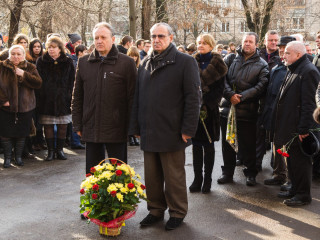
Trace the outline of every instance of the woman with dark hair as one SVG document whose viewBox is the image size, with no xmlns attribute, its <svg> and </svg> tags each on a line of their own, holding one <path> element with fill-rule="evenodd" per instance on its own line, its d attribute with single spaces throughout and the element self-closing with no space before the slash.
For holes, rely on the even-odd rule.
<svg viewBox="0 0 320 240">
<path fill-rule="evenodd" d="M 38 112 L 40 115 L 39 122 L 44 125 L 44 129 L 48 150 L 48 154 L 45 160 L 50 161 L 54 159 L 56 153 L 56 157 L 61 160 L 66 160 L 63 150 L 63 147 L 65 142 L 67 129 L 67 124 L 71 122 L 71 103 L 72 93 L 75 76 L 75 72 L 72 59 L 66 56 L 64 45 L 61 39 L 57 37 L 50 37 L 46 43 L 46 51 L 43 56 L 38 59 L 37 64 L 37 68 L 42 79 L 43 83 L 39 93 Z M 55 124 L 57 127 L 57 138 L 55 142 L 54 129 Z M 56 152 L 55 150 L 55 144 L 56 146 Z"/>
<path fill-rule="evenodd" d="M 28 62 L 30 62 L 34 64 L 36 64 L 37 59 L 43 55 L 43 48 L 42 44 L 40 40 L 36 38 L 35 38 L 31 40 L 29 46 L 29 53 L 32 59 L 32 60 Z"/>
<path fill-rule="evenodd" d="M 119 46 L 118 44 L 117 47 L 119 51 L 120 52 L 124 54 L 127 54 L 128 49 L 132 46 L 133 46 L 133 38 L 130 36 L 127 35 L 125 36 L 121 39 Z"/>
<path fill-rule="evenodd" d="M 41 87 L 41 79 L 35 66 L 25 60 L 26 53 L 24 48 L 19 45 L 13 45 L 9 50 L 9 58 L 4 61 L 0 62 L 0 134 L 4 151 L 4 168 L 7 168 L 11 166 L 12 149 L 14 144 L 15 161 L 18 166 L 23 166 L 22 155 L 25 139 L 30 133 L 32 114 L 36 104 L 34 92 L 34 89 Z"/>
<path fill-rule="evenodd" d="M 196 134 L 194 138 L 192 138 L 193 165 L 195 178 L 192 184 L 189 188 L 190 192 L 196 192 L 209 193 L 211 188 L 212 177 L 211 177 L 215 159 L 215 154 L 214 141 L 218 141 L 220 136 L 219 107 L 219 103 L 223 95 L 225 79 L 227 68 L 220 54 L 213 52 L 215 45 L 214 38 L 209 34 L 202 34 L 197 39 L 197 52 L 194 56 L 198 63 L 200 75 L 202 92 L 202 104 L 200 112 L 200 117 Z M 203 165 L 204 167 L 204 176 L 203 173 Z"/>
</svg>

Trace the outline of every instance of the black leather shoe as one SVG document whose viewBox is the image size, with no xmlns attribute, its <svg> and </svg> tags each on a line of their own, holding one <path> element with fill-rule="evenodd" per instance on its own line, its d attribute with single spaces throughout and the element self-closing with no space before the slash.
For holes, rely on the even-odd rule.
<svg viewBox="0 0 320 240">
<path fill-rule="evenodd" d="M 129 145 L 131 146 L 135 146 L 135 143 L 134 138 L 135 137 L 131 136 L 129 138 Z"/>
<path fill-rule="evenodd" d="M 282 179 L 272 178 L 270 179 L 268 179 L 264 180 L 264 184 L 267 185 L 281 185 L 286 181 Z"/>
<path fill-rule="evenodd" d="M 67 158 L 64 153 L 63 150 L 57 150 L 56 153 L 56 158 L 60 160 L 67 160 Z"/>
<path fill-rule="evenodd" d="M 173 230 L 180 226 L 184 219 L 185 218 L 180 218 L 170 217 L 165 226 L 165 229 L 168 230 Z"/>
<path fill-rule="evenodd" d="M 205 178 L 203 184 L 202 188 L 201 190 L 203 194 L 205 194 L 210 193 L 212 180 L 211 178 Z"/>
<path fill-rule="evenodd" d="M 306 205 L 311 203 L 311 199 L 310 201 L 303 201 L 296 197 L 292 197 L 292 198 L 284 200 L 283 203 L 288 206 L 301 206 Z"/>
<path fill-rule="evenodd" d="M 11 158 L 6 158 L 4 161 L 3 167 L 6 168 L 12 167 L 11 166 Z"/>
<path fill-rule="evenodd" d="M 196 177 L 193 182 L 190 186 L 189 188 L 190 192 L 199 192 L 201 191 L 201 187 L 203 182 L 203 178 L 201 175 L 201 179 L 199 176 L 198 178 Z"/>
<path fill-rule="evenodd" d="M 246 185 L 249 186 L 255 186 L 256 185 L 256 181 L 255 177 L 247 177 L 246 180 Z"/>
<path fill-rule="evenodd" d="M 280 190 L 281 191 L 290 191 L 292 186 L 291 182 L 286 182 L 285 184 L 281 185 Z"/>
<path fill-rule="evenodd" d="M 243 165 L 242 161 L 238 159 L 236 161 L 236 166 L 240 166 Z"/>
<path fill-rule="evenodd" d="M 218 178 L 217 183 L 220 184 L 232 183 L 233 181 L 233 176 L 223 174 L 223 175 Z"/>
<path fill-rule="evenodd" d="M 280 198 L 292 198 L 294 195 L 288 191 L 282 191 L 280 192 L 276 195 Z"/>
<path fill-rule="evenodd" d="M 71 145 L 71 149 L 83 149 L 81 150 L 85 149 L 85 146 L 81 144 L 77 145 Z"/>
<path fill-rule="evenodd" d="M 151 214 L 148 214 L 140 223 L 141 226 L 150 226 L 158 222 L 163 220 L 163 217 L 158 217 Z"/>
<path fill-rule="evenodd" d="M 140 146 L 140 142 L 138 138 L 134 137 L 134 140 L 135 146 Z"/>
</svg>

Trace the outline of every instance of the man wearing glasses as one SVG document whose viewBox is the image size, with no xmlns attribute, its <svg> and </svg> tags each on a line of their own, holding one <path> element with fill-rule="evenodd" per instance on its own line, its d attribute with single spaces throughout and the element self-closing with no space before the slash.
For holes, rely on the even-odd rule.
<svg viewBox="0 0 320 240">
<path fill-rule="evenodd" d="M 153 51 L 143 62 L 139 69 L 131 123 L 130 134 L 141 137 L 141 148 L 144 152 L 145 178 L 148 200 L 148 209 L 150 213 L 139 223 L 143 226 L 149 226 L 163 219 L 165 210 L 169 208 L 170 218 L 166 224 L 166 230 L 172 230 L 179 227 L 187 213 L 188 207 L 185 168 L 185 148 L 191 144 L 191 139 L 195 134 L 198 124 L 201 94 L 198 67 L 196 61 L 190 56 L 179 52 L 172 43 L 173 37 L 173 30 L 167 23 L 157 23 L 150 30 L 151 34 Z"/>
</svg>

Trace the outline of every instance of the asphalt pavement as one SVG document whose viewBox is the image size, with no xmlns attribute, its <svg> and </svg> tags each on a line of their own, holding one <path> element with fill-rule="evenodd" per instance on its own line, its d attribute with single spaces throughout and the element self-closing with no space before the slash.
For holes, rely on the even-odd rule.
<svg viewBox="0 0 320 240">
<path fill-rule="evenodd" d="M 247 188 L 241 167 L 237 167 L 233 184 L 218 185 L 216 181 L 221 174 L 222 159 L 220 142 L 215 144 L 216 150 L 216 160 L 214 168 L 212 190 L 210 194 L 194 193 L 188 193 L 189 205 L 189 210 L 183 224 L 178 229 L 171 231 L 165 231 L 164 226 L 169 217 L 167 211 L 164 220 L 149 228 L 141 228 L 139 223 L 148 213 L 145 202 L 140 203 L 136 216 L 126 221 L 126 226 L 122 228 L 120 237 L 106 237 L 99 234 L 98 226 L 80 219 L 79 208 L 80 186 L 85 174 L 85 150 L 64 149 L 69 159 L 65 161 L 57 160 L 50 162 L 43 161 L 45 151 L 37 152 L 37 160 L 25 160 L 25 166 L 6 169 L 2 167 L 4 155 L 0 154 L 0 204 L 1 208 L 0 227 L 0 239 L 10 240 L 77 239 L 85 240 L 106 239 L 181 239 L 185 240 L 202 239 L 237 239 L 241 240 L 276 239 L 305 239 L 320 240 L 320 182 L 314 182 L 312 186 L 312 203 L 306 206 L 295 208 L 285 206 L 282 199 L 276 198 L 280 187 L 263 185 L 263 180 L 270 177 L 272 172 L 270 166 L 270 152 L 264 157 L 263 170 L 257 177 L 257 186 Z M 128 147 L 129 163 L 143 177 L 143 155 L 138 147 Z M 187 155 L 186 162 L 187 184 L 189 187 L 193 180 L 193 172 L 191 146 L 185 150 Z"/>
</svg>

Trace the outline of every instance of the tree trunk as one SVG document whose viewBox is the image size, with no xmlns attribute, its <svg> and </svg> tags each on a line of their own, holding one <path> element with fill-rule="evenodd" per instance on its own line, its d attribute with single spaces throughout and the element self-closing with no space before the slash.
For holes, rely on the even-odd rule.
<svg viewBox="0 0 320 240">
<path fill-rule="evenodd" d="M 109 4 L 107 8 L 108 10 L 106 13 L 106 19 L 105 17 L 106 21 L 107 22 L 109 23 L 110 22 L 110 18 L 112 7 L 113 0 L 109 0 Z"/>
<path fill-rule="evenodd" d="M 100 0 L 99 7 L 98 18 L 98 22 L 102 22 L 103 16 L 103 8 L 104 0 Z"/>
<path fill-rule="evenodd" d="M 14 37 L 18 32 L 19 28 L 19 24 L 23 7 L 24 0 L 14 0 L 14 7 L 10 13 L 10 17 L 9 34 L 8 47 L 11 47 Z"/>
<path fill-rule="evenodd" d="M 151 18 L 151 12 L 152 0 L 142 0 L 142 11 L 141 26 L 142 38 L 146 40 L 149 40 L 150 38 Z"/>
<path fill-rule="evenodd" d="M 43 3 L 41 10 L 40 23 L 40 29 L 38 33 L 39 38 L 43 41 L 44 41 L 48 40 L 46 38 L 48 34 L 53 32 L 52 25 L 52 12 L 51 10 L 52 8 L 50 3 Z"/>
<path fill-rule="evenodd" d="M 136 39 L 136 20 L 137 18 L 135 8 L 135 0 L 129 0 L 129 35 L 135 39 Z"/>
<path fill-rule="evenodd" d="M 166 0 L 156 0 L 156 22 L 164 22 L 168 23 L 168 17 L 166 5 Z"/>
</svg>

